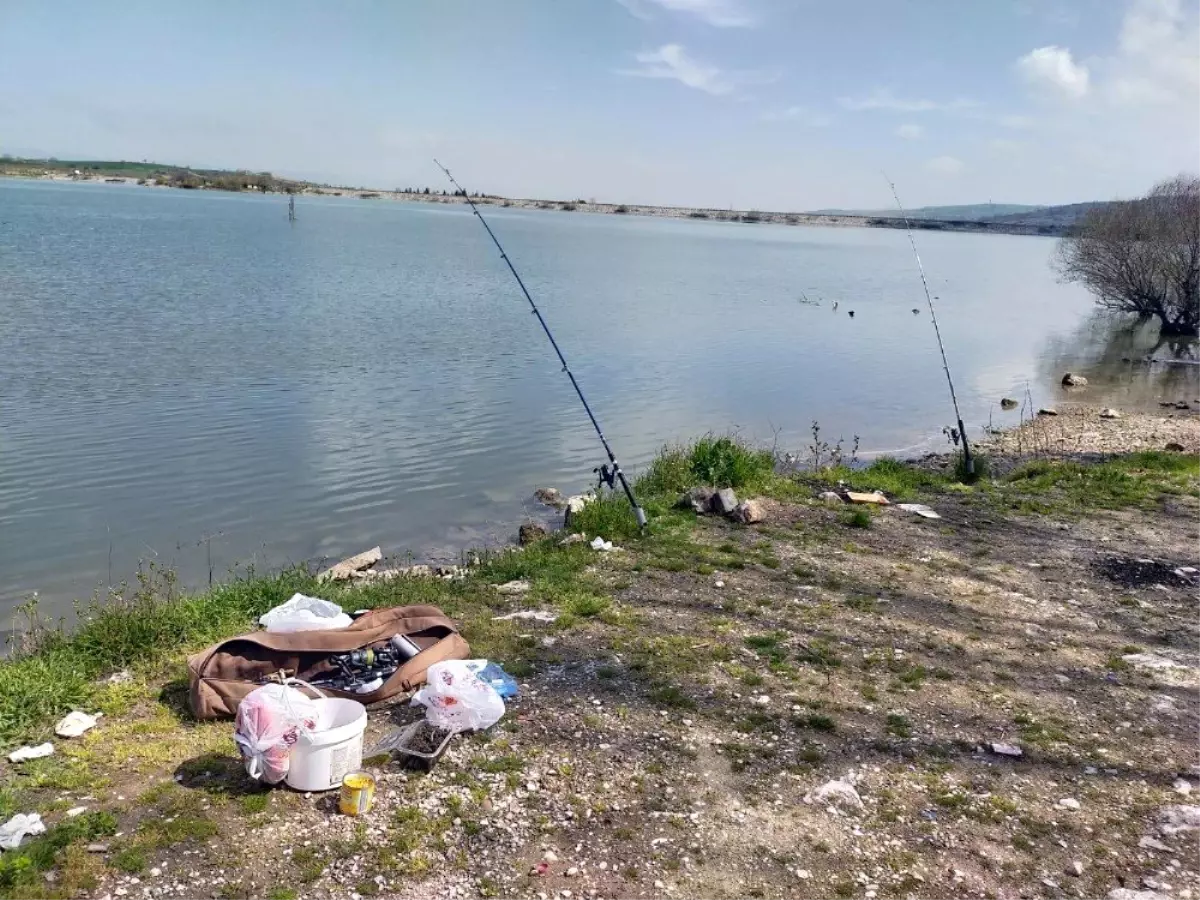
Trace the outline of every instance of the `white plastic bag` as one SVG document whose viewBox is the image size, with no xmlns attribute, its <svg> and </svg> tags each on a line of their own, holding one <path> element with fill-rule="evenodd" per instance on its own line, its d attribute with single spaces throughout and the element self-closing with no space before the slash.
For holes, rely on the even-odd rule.
<svg viewBox="0 0 1200 900">
<path fill-rule="evenodd" d="M 259 624 L 272 633 L 288 633 L 292 632 L 344 628 L 353 623 L 351 617 L 342 611 L 341 607 L 333 602 L 296 593 L 286 602 L 270 610 L 259 619 Z"/>
<path fill-rule="evenodd" d="M 316 703 L 300 691 L 285 685 L 271 683 L 254 690 L 239 703 L 234 738 L 244 759 L 246 770 L 251 777 L 273 785 L 286 778 L 289 770 L 291 749 L 306 731 L 314 731 L 319 717 Z"/>
<path fill-rule="evenodd" d="M 481 668 L 487 661 L 450 660 L 432 664 L 427 670 L 426 683 L 413 697 L 413 703 L 426 705 L 426 720 L 431 726 L 455 732 L 487 729 L 503 716 L 505 709 L 504 701 L 495 690 L 472 671 L 473 666 Z"/>
<path fill-rule="evenodd" d="M 17 814 L 4 824 L 0 826 L 0 850 L 10 850 L 18 848 L 24 837 L 46 833 L 46 828 L 39 813 L 31 814 Z"/>
</svg>

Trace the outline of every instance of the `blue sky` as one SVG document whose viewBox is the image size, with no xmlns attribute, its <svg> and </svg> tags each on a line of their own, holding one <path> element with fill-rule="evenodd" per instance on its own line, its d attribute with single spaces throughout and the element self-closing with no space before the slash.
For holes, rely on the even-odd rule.
<svg viewBox="0 0 1200 900">
<path fill-rule="evenodd" d="M 469 187 L 510 195 L 784 209 L 888 206 L 885 169 L 909 205 L 978 202 L 1052 203 L 1135 195 L 1160 178 L 1200 167 L 1200 25 L 1196 0 L 482 0 L 205 3 L 0 0 L 0 83 L 20 88 L 0 94 L 0 153 L 158 160 L 183 164 L 264 169 L 299 177 L 373 186 L 442 185 L 429 158 L 441 157 Z"/>
</svg>

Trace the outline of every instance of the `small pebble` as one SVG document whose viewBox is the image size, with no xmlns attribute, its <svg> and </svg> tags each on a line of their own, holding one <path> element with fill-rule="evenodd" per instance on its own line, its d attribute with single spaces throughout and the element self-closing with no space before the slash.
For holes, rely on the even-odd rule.
<svg viewBox="0 0 1200 900">
<path fill-rule="evenodd" d="M 1078 810 L 1082 807 L 1080 803 L 1077 799 L 1071 798 L 1064 798 L 1059 800 L 1057 805 L 1061 808 L 1071 810 Z"/>
<path fill-rule="evenodd" d="M 1077 877 L 1081 877 L 1084 871 L 1084 867 L 1082 863 L 1076 860 L 1071 862 L 1067 868 L 1067 874 Z"/>
<path fill-rule="evenodd" d="M 1173 784 L 1173 788 L 1177 794 L 1185 796 L 1189 795 L 1192 791 L 1192 786 L 1190 782 L 1181 778 L 1175 780 Z"/>
<path fill-rule="evenodd" d="M 573 877 L 578 876 L 580 871 L 578 867 L 573 866 L 566 869 L 565 875 L 569 877 Z"/>
<path fill-rule="evenodd" d="M 725 586 L 725 582 L 722 580 L 718 580 L 714 582 L 714 586 L 718 588 L 722 588 Z"/>
<path fill-rule="evenodd" d="M 547 850 L 543 855 L 543 860 L 548 863 L 557 863 L 559 859 L 556 853 L 552 850 Z"/>
</svg>

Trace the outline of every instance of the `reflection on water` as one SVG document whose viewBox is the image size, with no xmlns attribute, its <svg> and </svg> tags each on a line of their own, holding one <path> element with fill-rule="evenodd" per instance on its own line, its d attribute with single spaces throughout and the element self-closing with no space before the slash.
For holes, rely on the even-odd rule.
<svg viewBox="0 0 1200 900">
<path fill-rule="evenodd" d="M 267 567 L 352 553 L 379 544 L 386 550 L 452 556 L 457 546 L 508 540 L 537 485 L 582 490 L 602 457 L 595 435 L 510 275 L 467 209 L 344 198 L 304 198 L 293 226 L 282 198 L 0 180 L 0 617 L 35 589 L 56 612 L 100 583 L 128 579 L 142 558 L 177 567 L 183 584 L 196 586 L 240 563 Z M 953 421 L 944 374 L 907 237 L 889 229 L 817 228 L 493 209 L 487 213 L 537 299 L 625 468 L 636 473 L 663 443 L 728 429 L 796 451 L 807 445 L 814 419 L 828 442 L 861 434 L 863 452 L 915 453 L 946 448 L 942 427 Z M 1054 241 L 1027 237 L 922 233 L 917 239 L 934 294 L 964 421 L 975 433 L 1003 398 L 1029 392 L 1038 406 L 1061 400 L 1061 370 L 1079 369 L 1117 401 L 1151 406 L 1160 390 L 1192 397 L 1195 371 L 1118 362 L 1146 355 L 1140 337 L 1098 328 L 1086 290 L 1057 283 L 1048 263 Z"/>
<path fill-rule="evenodd" d="M 1160 403 L 1173 401 L 1200 402 L 1200 342 L 1193 338 L 1168 337 L 1160 334 L 1157 322 L 1097 311 L 1071 334 L 1048 337 L 1041 361 L 1042 377 L 1048 382 L 1069 371 L 1084 375 L 1088 380 L 1086 399 L 1090 402 L 1105 403 L 1131 410 L 1156 411 Z"/>
</svg>

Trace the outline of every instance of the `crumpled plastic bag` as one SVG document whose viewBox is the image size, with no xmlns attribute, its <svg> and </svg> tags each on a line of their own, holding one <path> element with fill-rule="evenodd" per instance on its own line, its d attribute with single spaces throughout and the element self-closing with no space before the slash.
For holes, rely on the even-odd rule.
<svg viewBox="0 0 1200 900">
<path fill-rule="evenodd" d="M 272 784 L 282 782 L 289 772 L 291 749 L 301 738 L 303 732 L 315 730 L 319 716 L 315 702 L 300 691 L 282 684 L 267 684 L 251 692 L 239 703 L 236 719 L 235 741 L 243 757 L 247 773 L 253 778 Z"/>
<path fill-rule="evenodd" d="M 90 715 L 76 710 L 61 719 L 55 726 L 55 733 L 61 737 L 78 737 L 95 726 L 103 714 Z"/>
<path fill-rule="evenodd" d="M 17 849 L 24 837 L 42 834 L 47 830 L 42 820 L 40 814 L 34 813 L 32 814 L 17 814 L 4 824 L 0 826 L 0 849 L 7 850 Z"/>
<path fill-rule="evenodd" d="M 333 602 L 296 593 L 286 602 L 272 609 L 259 618 L 259 624 L 271 633 L 286 633 L 303 631 L 336 629 L 348 627 L 353 621 L 349 615 L 343 612 L 340 606 Z"/>
<path fill-rule="evenodd" d="M 36 746 L 24 746 L 8 754 L 8 758 L 10 762 L 15 763 L 46 757 L 54 754 L 54 746 L 50 742 L 46 742 Z"/>
<path fill-rule="evenodd" d="M 426 683 L 413 697 L 413 704 L 426 705 L 426 720 L 431 726 L 453 732 L 487 729 L 503 716 L 505 709 L 504 701 L 492 686 L 479 678 L 474 669 L 482 669 L 487 663 L 482 660 L 448 660 L 430 665 L 426 674 Z"/>
</svg>

